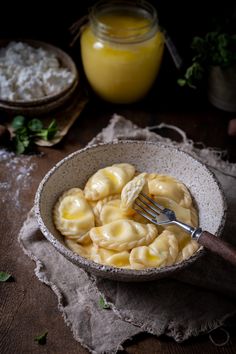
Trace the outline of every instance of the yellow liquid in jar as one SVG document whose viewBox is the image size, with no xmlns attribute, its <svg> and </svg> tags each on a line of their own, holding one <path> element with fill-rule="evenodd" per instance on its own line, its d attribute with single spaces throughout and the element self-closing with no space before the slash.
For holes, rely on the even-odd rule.
<svg viewBox="0 0 236 354">
<path fill-rule="evenodd" d="M 125 38 L 134 33 L 143 34 L 142 31 L 147 30 L 142 27 L 150 23 L 148 19 L 136 16 L 115 13 L 113 14 L 106 14 L 99 18 L 101 22 L 109 27 L 109 33 L 111 41 L 102 40 L 96 37 L 89 26 L 85 29 L 81 36 L 81 48 L 82 60 L 85 73 L 90 84 L 93 89 L 101 98 L 114 103 L 129 103 L 134 102 L 144 97 L 151 87 L 155 80 L 159 70 L 164 50 L 164 36 L 159 30 L 150 38 L 138 43 L 116 43 L 112 42 L 112 38 L 119 37 Z"/>
</svg>

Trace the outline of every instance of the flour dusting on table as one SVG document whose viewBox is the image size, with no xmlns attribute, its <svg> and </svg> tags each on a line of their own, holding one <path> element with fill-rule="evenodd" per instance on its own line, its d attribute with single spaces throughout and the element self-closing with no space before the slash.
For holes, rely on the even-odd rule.
<svg viewBox="0 0 236 354">
<path fill-rule="evenodd" d="M 31 174 L 36 168 L 36 164 L 32 162 L 33 156 L 18 156 L 12 152 L 10 152 L 4 149 L 0 149 L 0 165 L 5 166 L 1 169 L 2 173 L 0 177 L 0 202 L 3 206 L 10 201 L 14 201 L 14 203 L 16 210 L 22 212 L 26 212 L 28 208 L 26 210 L 22 206 L 26 204 L 21 202 L 24 197 L 25 197 L 25 193 L 32 188 L 32 181 Z M 9 212 L 12 216 L 12 210 L 9 210 Z M 12 178 L 13 175 L 16 178 Z"/>
</svg>

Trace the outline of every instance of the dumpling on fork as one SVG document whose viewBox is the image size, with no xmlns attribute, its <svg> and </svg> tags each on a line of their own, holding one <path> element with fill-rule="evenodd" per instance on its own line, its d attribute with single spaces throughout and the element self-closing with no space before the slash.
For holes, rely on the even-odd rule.
<svg viewBox="0 0 236 354">
<path fill-rule="evenodd" d="M 134 212 L 132 209 L 134 203 L 136 199 L 139 195 L 140 193 L 143 189 L 146 183 L 146 173 L 141 173 L 135 177 L 124 186 L 121 193 L 121 204 L 120 206 L 123 212 L 127 214 L 133 214 Z"/>
<path fill-rule="evenodd" d="M 135 172 L 135 168 L 131 164 L 125 163 L 115 164 L 99 170 L 93 175 L 89 179 L 85 185 L 84 192 L 86 199 L 95 201 L 106 197 L 110 195 L 120 193 L 125 184 L 133 178 Z"/>
</svg>

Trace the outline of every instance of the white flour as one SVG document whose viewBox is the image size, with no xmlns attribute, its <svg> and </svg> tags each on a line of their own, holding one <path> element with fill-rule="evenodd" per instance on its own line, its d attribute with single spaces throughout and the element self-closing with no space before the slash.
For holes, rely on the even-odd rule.
<svg viewBox="0 0 236 354">
<path fill-rule="evenodd" d="M 26 193 L 32 189 L 32 172 L 35 171 L 37 166 L 36 163 L 32 163 L 33 156 L 18 156 L 12 152 L 9 152 L 3 149 L 0 149 L 0 164 L 1 168 L 0 183 L 0 209 L 9 205 L 14 206 L 14 210 L 10 209 L 7 211 L 7 215 L 12 216 L 17 211 L 23 213 L 28 211 L 27 207 L 22 206 L 27 204 L 22 202 L 25 197 Z M 16 178 L 12 178 L 13 175 Z"/>
</svg>

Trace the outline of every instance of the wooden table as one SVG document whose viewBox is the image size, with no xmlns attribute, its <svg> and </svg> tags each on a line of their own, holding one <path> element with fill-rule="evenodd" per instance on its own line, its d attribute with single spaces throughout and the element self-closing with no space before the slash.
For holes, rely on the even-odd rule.
<svg viewBox="0 0 236 354">
<path fill-rule="evenodd" d="M 94 100 L 89 103 L 66 137 L 58 146 L 51 148 L 41 148 L 43 156 L 33 156 L 30 161 L 37 166 L 28 177 L 29 184 L 24 189 L 21 200 L 21 205 L 17 207 L 13 199 L 7 202 L 1 201 L 0 212 L 0 228 L 1 232 L 0 243 L 1 247 L 0 270 L 9 271 L 14 277 L 14 282 L 0 283 L 0 354 L 48 353 L 57 354 L 78 354 L 87 353 L 86 349 L 82 348 L 79 343 L 74 340 L 70 330 L 65 324 L 62 317 L 57 308 L 57 300 L 52 290 L 37 279 L 34 273 L 35 263 L 24 255 L 17 241 L 18 231 L 33 203 L 34 195 L 41 178 L 54 164 L 66 155 L 86 145 L 108 122 L 112 113 L 120 113 L 142 127 L 158 124 L 162 122 L 176 125 L 186 131 L 188 137 L 196 141 L 201 141 L 209 146 L 214 146 L 228 150 L 228 158 L 232 161 L 236 161 L 236 138 L 230 138 L 227 134 L 227 125 L 231 115 L 219 111 L 206 104 L 200 107 L 196 101 L 194 105 L 180 105 L 175 102 L 168 105 L 149 104 L 143 103 L 133 106 L 113 106 Z M 229 344 L 223 348 L 216 348 L 209 340 L 207 335 L 199 337 L 182 344 L 178 344 L 167 338 L 159 338 L 148 336 L 142 336 L 127 344 L 127 353 L 139 354 L 170 353 L 236 353 L 236 327 L 230 327 L 231 340 Z M 1 181 L 5 180 L 14 182 L 17 176 L 8 173 L 5 163 L 0 163 L 0 170 Z M 46 329 L 48 330 L 47 345 L 41 346 L 34 342 L 34 337 Z M 164 129 L 163 134 L 174 139 L 178 136 Z M 21 156 L 22 164 L 27 157 Z"/>
</svg>

